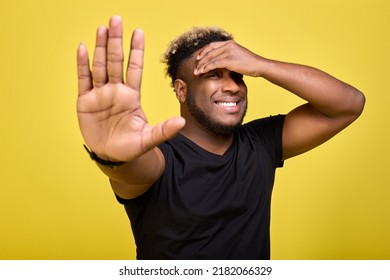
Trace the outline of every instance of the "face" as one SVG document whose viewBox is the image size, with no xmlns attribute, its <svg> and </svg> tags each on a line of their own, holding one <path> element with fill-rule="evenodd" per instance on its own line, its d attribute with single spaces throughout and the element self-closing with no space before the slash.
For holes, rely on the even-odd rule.
<svg viewBox="0 0 390 280">
<path fill-rule="evenodd" d="M 185 103 L 187 109 L 193 120 L 203 127 L 212 132 L 219 135 L 230 135 L 242 124 L 247 108 L 247 89 L 242 75 L 225 69 L 216 69 L 199 76 L 191 75 L 187 79 L 187 93 Z"/>
</svg>

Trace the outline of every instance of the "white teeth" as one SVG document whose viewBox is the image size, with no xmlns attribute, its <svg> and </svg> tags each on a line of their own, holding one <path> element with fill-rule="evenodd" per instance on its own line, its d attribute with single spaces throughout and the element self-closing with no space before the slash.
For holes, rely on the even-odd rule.
<svg viewBox="0 0 390 280">
<path fill-rule="evenodd" d="M 233 107 L 237 105 L 237 103 L 235 102 L 218 102 L 218 105 L 225 107 Z"/>
</svg>

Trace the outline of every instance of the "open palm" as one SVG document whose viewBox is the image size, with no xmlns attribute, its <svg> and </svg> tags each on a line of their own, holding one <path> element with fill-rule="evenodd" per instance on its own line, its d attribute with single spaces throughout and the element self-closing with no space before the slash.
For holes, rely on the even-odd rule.
<svg viewBox="0 0 390 280">
<path fill-rule="evenodd" d="M 115 16 L 110 19 L 109 29 L 101 26 L 97 31 L 95 51 L 91 71 L 89 64 L 87 49 L 82 43 L 79 47 L 77 57 L 79 94 L 77 102 L 77 109 L 80 128 L 86 144 L 101 158 L 116 161 L 129 161 L 139 156 L 164 141 L 174 136 L 184 125 L 184 119 L 178 117 L 167 120 L 155 126 L 149 125 L 140 104 L 140 90 L 143 64 L 144 38 L 141 30 L 135 30 L 132 37 L 130 54 L 126 74 L 126 83 L 123 79 L 123 62 L 124 58 L 122 44 L 122 22 L 119 16 Z"/>
</svg>

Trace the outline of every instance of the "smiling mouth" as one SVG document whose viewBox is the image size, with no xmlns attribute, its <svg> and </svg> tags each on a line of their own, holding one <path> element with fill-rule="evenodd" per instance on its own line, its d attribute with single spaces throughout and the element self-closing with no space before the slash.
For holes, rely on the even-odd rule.
<svg viewBox="0 0 390 280">
<path fill-rule="evenodd" d="M 227 107 L 225 108 L 233 107 L 237 106 L 238 102 L 216 102 L 216 104 L 222 107 Z"/>
</svg>

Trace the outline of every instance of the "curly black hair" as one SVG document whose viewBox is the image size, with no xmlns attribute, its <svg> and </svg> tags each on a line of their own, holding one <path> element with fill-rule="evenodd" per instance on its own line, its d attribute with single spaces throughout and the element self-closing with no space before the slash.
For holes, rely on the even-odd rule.
<svg viewBox="0 0 390 280">
<path fill-rule="evenodd" d="M 183 61 L 187 59 L 196 51 L 202 48 L 208 44 L 213 42 L 220 41 L 225 41 L 232 40 L 233 36 L 222 29 L 218 27 L 194 27 L 178 37 L 171 42 L 168 47 L 162 58 L 162 62 L 166 64 L 166 75 L 171 78 L 171 85 L 173 86 L 176 79 L 179 67 Z"/>
</svg>

